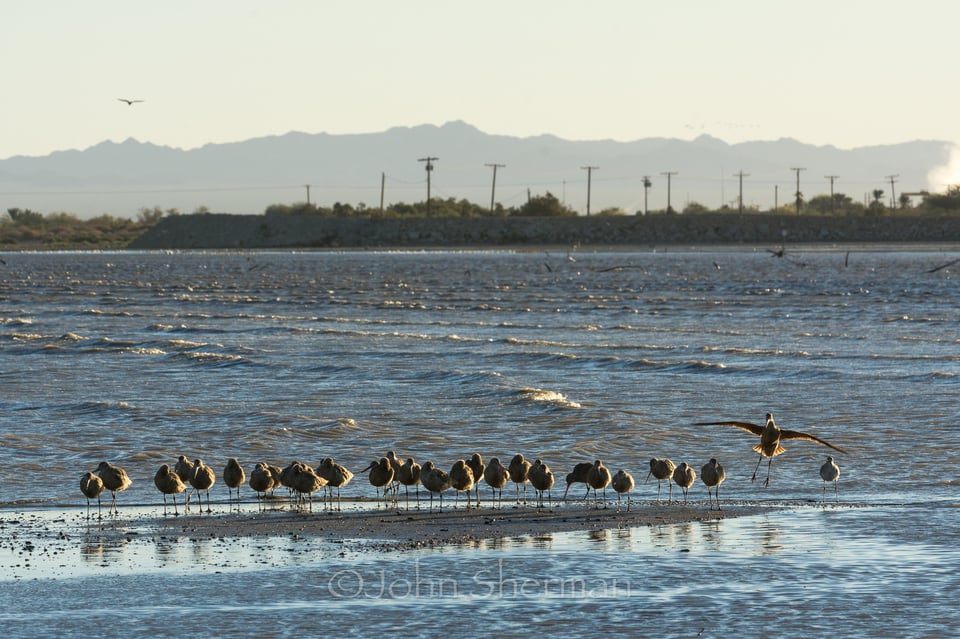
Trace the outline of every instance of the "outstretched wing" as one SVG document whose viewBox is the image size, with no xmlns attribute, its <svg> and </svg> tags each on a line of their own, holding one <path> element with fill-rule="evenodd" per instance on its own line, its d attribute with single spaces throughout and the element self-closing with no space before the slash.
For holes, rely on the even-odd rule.
<svg viewBox="0 0 960 639">
<path fill-rule="evenodd" d="M 849 454 L 844 450 L 824 440 L 810 434 L 802 432 L 789 430 L 781 430 L 781 440 L 792 439 L 810 441 L 826 446 L 845 454 Z"/>
<path fill-rule="evenodd" d="M 765 426 L 763 426 L 748 422 L 740 421 L 721 421 L 717 422 L 697 422 L 692 425 L 715 425 L 730 426 L 751 432 L 755 435 L 760 436 Z"/>
</svg>

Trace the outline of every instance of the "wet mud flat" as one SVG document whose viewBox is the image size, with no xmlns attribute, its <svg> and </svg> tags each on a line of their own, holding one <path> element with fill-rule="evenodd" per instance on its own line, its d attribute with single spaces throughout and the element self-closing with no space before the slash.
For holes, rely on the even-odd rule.
<svg viewBox="0 0 960 639">
<path fill-rule="evenodd" d="M 629 511 L 611 506 L 597 509 L 593 504 L 566 503 L 539 510 L 532 505 L 489 507 L 429 509 L 382 508 L 368 502 L 344 502 L 342 510 L 294 510 L 287 503 L 266 506 L 214 504 L 212 513 L 200 512 L 196 506 L 175 516 L 154 505 L 121 505 L 119 514 L 98 516 L 95 507 L 89 517 L 85 508 L 0 509 L 0 571 L 9 578 L 53 578 L 71 576 L 126 563 L 129 571 L 149 571 L 168 565 L 202 565 L 210 569 L 241 569 L 289 563 L 294 555 L 380 553 L 455 545 L 468 545 L 488 540 L 529 537 L 565 532 L 606 530 L 705 521 L 753 515 L 783 507 L 748 503 L 731 503 L 721 511 L 709 510 L 705 504 L 634 502 Z"/>
</svg>

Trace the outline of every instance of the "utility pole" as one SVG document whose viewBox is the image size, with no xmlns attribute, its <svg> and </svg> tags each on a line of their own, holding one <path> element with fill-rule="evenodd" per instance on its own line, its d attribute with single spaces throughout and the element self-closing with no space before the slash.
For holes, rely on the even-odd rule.
<svg viewBox="0 0 960 639">
<path fill-rule="evenodd" d="M 890 181 L 891 189 L 891 210 L 896 208 L 895 184 L 898 174 L 890 175 L 884 177 Z"/>
<path fill-rule="evenodd" d="M 384 213 L 384 204 L 385 182 L 385 172 L 382 172 L 381 176 L 380 197 L 380 216 L 383 217 Z"/>
<path fill-rule="evenodd" d="M 802 194 L 800 190 L 800 172 L 807 169 L 800 167 L 791 167 L 790 171 L 791 170 L 796 172 L 796 191 L 795 196 L 796 200 L 796 210 L 798 216 L 801 210 L 802 202 Z"/>
<path fill-rule="evenodd" d="M 738 204 L 739 214 L 742 215 L 743 213 L 743 197 L 742 193 L 743 187 L 743 177 L 749 177 L 749 174 L 745 174 L 742 170 L 734 175 L 739 178 L 739 187 Z"/>
<path fill-rule="evenodd" d="M 840 176 L 836 175 L 829 175 L 825 176 L 829 181 L 830 183 L 830 205 L 831 215 L 835 212 L 834 186 L 834 181 Z"/>
<path fill-rule="evenodd" d="M 427 194 L 426 209 L 428 218 L 430 214 L 431 190 L 431 174 L 434 168 L 432 162 L 438 160 L 438 157 L 428 156 L 417 160 L 420 162 L 425 162 L 425 169 L 427 173 Z"/>
<path fill-rule="evenodd" d="M 644 216 L 648 215 L 648 192 L 652 184 L 649 175 L 643 176 L 644 196 Z"/>
<path fill-rule="evenodd" d="M 495 200 L 495 193 L 496 179 L 497 169 L 506 166 L 503 164 L 492 163 L 488 163 L 484 166 L 492 167 L 493 171 L 491 194 L 490 209 L 490 213 L 492 217 L 494 212 Z"/>
<path fill-rule="evenodd" d="M 775 198 L 774 211 L 776 211 L 779 207 L 778 201 L 779 189 L 779 185 L 775 185 L 775 195 L 774 200 Z"/>
<path fill-rule="evenodd" d="M 672 176 L 677 174 L 677 171 L 668 171 L 664 172 L 661 172 L 661 175 L 666 175 L 668 184 L 667 195 L 667 213 L 669 214 L 673 212 L 671 204 L 671 180 Z"/>
<path fill-rule="evenodd" d="M 592 171 L 600 168 L 596 166 L 583 166 L 579 168 L 588 171 L 588 180 L 587 197 L 586 212 L 587 216 L 590 216 L 591 210 L 590 211 L 591 196 Z"/>
<path fill-rule="evenodd" d="M 308 207 L 311 203 L 310 192 L 311 186 L 310 184 L 306 184 L 305 186 L 304 184 L 306 191 L 306 200 Z"/>
</svg>

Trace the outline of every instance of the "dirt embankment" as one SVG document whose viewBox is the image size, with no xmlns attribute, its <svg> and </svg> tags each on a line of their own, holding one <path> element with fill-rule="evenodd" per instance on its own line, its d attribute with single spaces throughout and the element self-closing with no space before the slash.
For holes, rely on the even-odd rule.
<svg viewBox="0 0 960 639">
<path fill-rule="evenodd" d="M 960 242 L 960 217 L 855 217 L 739 215 L 676 215 L 556 218 L 329 218 L 304 216 L 225 215 L 207 214 L 167 217 L 130 245 L 131 249 L 190 249 L 468 247 L 576 245 L 623 246 L 813 243 L 889 243 Z"/>
</svg>

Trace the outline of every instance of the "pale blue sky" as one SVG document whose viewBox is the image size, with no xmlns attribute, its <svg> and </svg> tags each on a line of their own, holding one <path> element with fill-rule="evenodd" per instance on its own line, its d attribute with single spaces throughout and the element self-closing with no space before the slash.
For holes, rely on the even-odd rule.
<svg viewBox="0 0 960 639">
<path fill-rule="evenodd" d="M 162 2 L 43 0 L 4 3 L 0 42 L 4 96 L 0 106 L 0 158 L 88 147 L 104 140 L 136 139 L 181 148 L 289 132 L 360 133 L 461 119 L 491 134 L 526 136 L 548 133 L 569 139 L 635 139 L 660 136 L 689 139 L 706 132 L 728 142 L 786 137 L 845 148 L 922 139 L 960 141 L 956 68 L 960 3 L 950 1 L 808 0 L 802 3 L 770 0 L 607 1 L 517 0 L 474 2 L 407 0 L 331 2 L 299 0 L 169 0 Z M 145 99 L 129 108 L 118 97 Z"/>
</svg>

